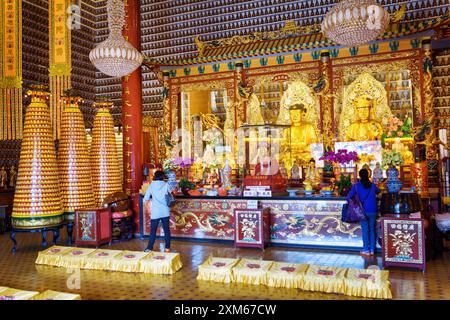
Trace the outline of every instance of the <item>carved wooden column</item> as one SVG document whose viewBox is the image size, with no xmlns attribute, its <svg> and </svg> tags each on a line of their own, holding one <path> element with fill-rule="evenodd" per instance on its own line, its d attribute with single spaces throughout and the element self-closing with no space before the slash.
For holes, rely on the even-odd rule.
<svg viewBox="0 0 450 320">
<path fill-rule="evenodd" d="M 163 75 L 163 121 L 163 136 L 164 140 L 167 139 L 171 139 L 171 135 L 173 130 L 171 125 L 172 123 L 171 121 L 172 117 L 170 105 L 170 98 L 171 100 L 170 91 L 170 72 L 164 72 Z M 170 150 L 164 143 L 164 149 L 161 149 L 161 154 L 163 154 L 165 158 L 170 158 Z M 161 163 L 165 160 L 164 159 L 160 159 Z"/>
<path fill-rule="evenodd" d="M 129 195 L 139 192 L 142 182 L 143 147 L 142 140 L 142 95 L 141 66 L 130 75 L 123 77 L 122 86 L 122 119 L 123 133 L 124 191 Z M 126 0 L 125 5 L 126 17 L 123 35 L 136 49 L 140 51 L 141 42 L 140 37 L 140 0 Z"/>
<path fill-rule="evenodd" d="M 321 114 L 321 123 L 323 138 L 324 150 L 327 150 L 328 147 L 334 149 L 334 140 L 335 135 L 334 128 L 334 120 L 333 99 L 331 95 L 332 91 L 332 70 L 331 66 L 330 53 L 327 51 L 322 51 L 321 54 L 320 69 L 321 77 L 325 83 L 325 87 L 323 89 L 320 94 L 321 106 L 322 111 Z"/>
</svg>

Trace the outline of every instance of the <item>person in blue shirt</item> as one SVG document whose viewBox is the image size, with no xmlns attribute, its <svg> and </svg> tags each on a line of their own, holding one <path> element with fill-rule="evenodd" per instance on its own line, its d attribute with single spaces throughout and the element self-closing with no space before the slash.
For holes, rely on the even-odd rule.
<svg viewBox="0 0 450 320">
<path fill-rule="evenodd" d="M 347 201 L 354 197 L 356 193 L 357 193 L 361 202 L 362 202 L 367 219 L 359 221 L 362 229 L 363 249 L 360 254 L 367 256 L 375 254 L 376 238 L 376 223 L 377 209 L 376 194 L 380 193 L 380 189 L 375 184 L 370 181 L 368 171 L 365 169 L 360 169 L 359 174 L 360 180 L 353 185 L 347 197 Z"/>
<path fill-rule="evenodd" d="M 170 252 L 170 244 L 171 240 L 170 227 L 170 209 L 166 201 L 166 195 L 173 191 L 164 180 L 164 171 L 155 171 L 153 179 L 147 190 L 143 199 L 144 203 L 146 203 L 151 200 L 151 208 L 150 206 L 151 218 L 150 228 L 151 230 L 148 245 L 144 252 L 148 252 L 152 251 L 155 242 L 157 229 L 161 220 L 164 232 L 165 246 L 165 252 Z"/>
</svg>

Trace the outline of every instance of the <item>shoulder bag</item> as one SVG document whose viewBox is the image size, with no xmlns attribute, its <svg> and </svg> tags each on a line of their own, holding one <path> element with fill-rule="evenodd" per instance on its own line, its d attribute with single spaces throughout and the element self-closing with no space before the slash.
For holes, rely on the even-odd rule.
<svg viewBox="0 0 450 320">
<path fill-rule="evenodd" d="M 355 194 L 349 201 L 348 205 L 344 205 L 342 213 L 342 221 L 348 223 L 356 223 L 362 220 L 367 220 L 364 209 L 363 205 L 373 188 L 373 183 L 370 190 L 367 193 L 366 197 L 362 202 L 360 199 L 357 190 Z M 355 186 L 356 189 L 358 188 Z"/>
</svg>

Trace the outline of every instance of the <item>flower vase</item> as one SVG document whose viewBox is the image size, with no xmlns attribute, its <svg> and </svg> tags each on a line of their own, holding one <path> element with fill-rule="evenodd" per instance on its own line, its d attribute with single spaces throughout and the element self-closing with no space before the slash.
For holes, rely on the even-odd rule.
<svg viewBox="0 0 450 320">
<path fill-rule="evenodd" d="M 402 186 L 402 181 L 398 178 L 399 174 L 399 173 L 398 169 L 394 166 L 390 166 L 386 173 L 387 175 L 386 187 L 389 193 L 397 193 L 401 190 Z"/>
<path fill-rule="evenodd" d="M 167 175 L 168 179 L 167 183 L 168 183 L 170 189 L 173 190 L 177 188 L 177 183 L 178 185 L 176 178 L 176 173 L 174 171 L 170 170 L 168 170 Z"/>
</svg>

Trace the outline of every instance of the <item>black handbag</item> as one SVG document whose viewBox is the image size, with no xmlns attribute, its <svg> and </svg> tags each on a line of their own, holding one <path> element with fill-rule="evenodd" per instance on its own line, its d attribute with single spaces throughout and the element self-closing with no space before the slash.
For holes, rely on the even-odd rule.
<svg viewBox="0 0 450 320">
<path fill-rule="evenodd" d="M 168 192 L 165 197 L 166 203 L 168 207 L 173 207 L 175 205 L 176 201 L 176 199 L 171 192 Z"/>
</svg>

